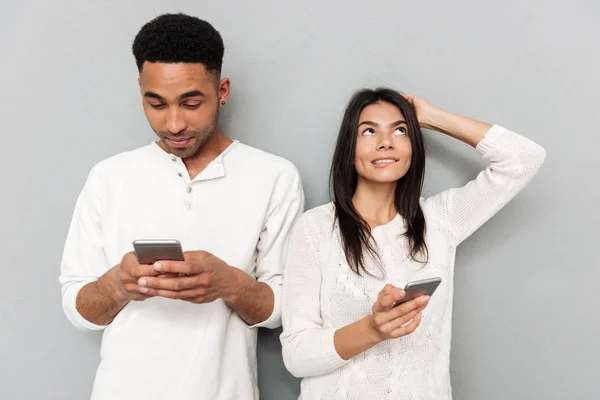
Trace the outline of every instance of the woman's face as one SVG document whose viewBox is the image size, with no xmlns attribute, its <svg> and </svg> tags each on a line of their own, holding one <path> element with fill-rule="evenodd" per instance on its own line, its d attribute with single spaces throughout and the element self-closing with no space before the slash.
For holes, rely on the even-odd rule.
<svg viewBox="0 0 600 400">
<path fill-rule="evenodd" d="M 357 138 L 355 160 L 355 167 L 360 179 L 381 183 L 387 183 L 396 182 L 405 175 L 411 164 L 412 148 L 408 133 L 408 127 L 403 115 L 397 107 L 385 102 L 378 102 L 365 107 L 360 115 L 357 130 Z"/>
</svg>

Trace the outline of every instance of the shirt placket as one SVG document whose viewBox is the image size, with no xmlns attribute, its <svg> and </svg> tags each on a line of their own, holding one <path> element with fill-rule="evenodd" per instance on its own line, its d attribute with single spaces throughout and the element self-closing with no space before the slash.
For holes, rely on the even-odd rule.
<svg viewBox="0 0 600 400">
<path fill-rule="evenodd" d="M 173 165 L 178 176 L 182 181 L 185 188 L 186 193 L 184 197 L 183 206 L 188 211 L 192 211 L 194 208 L 194 202 L 193 200 L 194 190 L 192 186 L 192 182 L 189 177 L 189 174 L 186 167 L 181 158 L 177 157 L 173 155 L 170 155 L 170 159 Z"/>
</svg>

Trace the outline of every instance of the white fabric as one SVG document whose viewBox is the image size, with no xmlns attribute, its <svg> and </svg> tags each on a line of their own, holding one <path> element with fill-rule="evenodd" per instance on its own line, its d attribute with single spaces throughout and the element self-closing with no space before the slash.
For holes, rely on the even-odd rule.
<svg viewBox="0 0 600 400">
<path fill-rule="evenodd" d="M 64 250 L 60 278 L 65 314 L 74 325 L 83 330 L 105 329 L 102 342 L 101 359 L 93 389 L 92 400 L 133 400 L 137 399 L 222 400 L 258 399 L 256 360 L 256 330 L 249 326 L 221 300 L 202 305 L 156 297 L 142 302 L 130 302 L 107 327 L 97 326 L 84 319 L 75 308 L 75 300 L 81 287 L 96 280 L 109 269 L 119 263 L 125 253 L 133 250 L 132 242 L 136 239 L 180 239 L 184 251 L 205 250 L 271 286 L 275 295 L 275 306 L 271 316 L 257 326 L 272 328 L 280 326 L 280 296 L 284 255 L 284 244 L 293 223 L 303 211 L 304 197 L 298 172 L 290 162 L 235 141 L 191 182 L 182 160 L 165 152 L 156 143 L 103 160 L 93 168 L 78 199 Z"/>
<path fill-rule="evenodd" d="M 285 366 L 297 377 L 302 377 L 300 400 L 427 399 L 443 400 L 452 398 L 449 369 L 452 312 L 453 275 L 456 247 L 497 212 L 527 184 L 539 169 L 545 157 L 545 151 L 534 142 L 498 126 L 493 126 L 476 148 L 490 164 L 477 178 L 461 188 L 449 190 L 420 202 L 427 222 L 426 242 L 429 249 L 429 263 L 424 266 L 408 258 L 406 245 L 402 235 L 405 231 L 404 220 L 398 215 L 390 223 L 374 228 L 372 233 L 384 265 L 385 277 L 381 279 L 353 273 L 345 258 L 331 203 L 315 208 L 303 214 L 292 231 L 284 276 L 283 297 L 283 332 L 281 336 Z M 368 316 L 380 290 L 387 282 L 402 288 L 409 281 L 441 276 L 443 281 L 433 295 L 417 330 L 408 336 L 383 342 L 347 361 L 343 360 L 335 350 L 333 338 L 336 330 Z"/>
</svg>

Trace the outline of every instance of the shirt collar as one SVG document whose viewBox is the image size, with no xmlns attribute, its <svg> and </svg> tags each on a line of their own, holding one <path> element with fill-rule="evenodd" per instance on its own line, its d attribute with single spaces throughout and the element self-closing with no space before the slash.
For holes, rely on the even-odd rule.
<svg viewBox="0 0 600 400">
<path fill-rule="evenodd" d="M 238 146 L 239 142 L 238 140 L 233 140 L 231 144 L 213 160 L 207 165 L 205 169 L 196 176 L 193 181 L 198 181 L 215 179 L 226 176 L 226 170 L 224 163 L 225 156 L 231 152 L 234 148 Z M 187 176 L 187 169 L 182 159 L 164 150 L 156 141 L 151 144 L 169 161 L 169 164 L 173 165 L 180 175 L 181 176 L 185 173 Z"/>
</svg>

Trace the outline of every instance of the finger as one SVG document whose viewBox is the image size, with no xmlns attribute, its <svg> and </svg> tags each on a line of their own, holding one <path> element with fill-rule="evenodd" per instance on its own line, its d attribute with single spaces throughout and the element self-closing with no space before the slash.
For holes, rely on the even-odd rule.
<svg viewBox="0 0 600 400">
<path fill-rule="evenodd" d="M 188 252 L 184 252 L 184 261 L 200 260 L 205 258 L 211 255 L 211 254 L 205 251 L 186 251 Z"/>
<path fill-rule="evenodd" d="M 386 284 L 380 291 L 378 294 L 377 301 L 380 301 L 384 295 L 386 295 L 393 287 L 394 286 L 390 284 Z"/>
<path fill-rule="evenodd" d="M 135 264 L 125 267 L 126 268 L 121 267 L 121 270 L 127 275 L 132 277 L 136 279 L 142 276 L 156 276 L 160 274 L 154 269 L 152 265 L 142 264 Z"/>
<path fill-rule="evenodd" d="M 203 288 L 190 289 L 186 290 L 177 291 L 173 291 L 161 289 L 157 289 L 144 287 L 140 287 L 140 292 L 147 295 L 151 296 L 155 296 L 173 299 L 184 300 L 197 297 L 205 296 L 207 293 L 207 289 Z"/>
<path fill-rule="evenodd" d="M 134 301 L 143 301 L 147 299 L 153 297 L 148 295 L 139 293 L 136 293 L 131 295 L 131 299 Z"/>
<path fill-rule="evenodd" d="M 129 262 L 125 263 L 130 266 L 131 269 L 136 269 L 140 267 L 141 266 L 146 267 L 151 265 L 149 264 L 142 264 L 140 263 L 136 253 L 134 252 L 129 252 L 131 253 L 127 253 L 124 257 L 123 260 L 124 262 L 126 258 L 129 258 Z"/>
<path fill-rule="evenodd" d="M 403 314 L 397 317 L 392 317 L 389 321 L 389 330 L 390 332 L 404 325 L 414 317 L 417 313 L 421 313 L 427 305 L 421 305 L 416 308 L 405 314 Z"/>
<path fill-rule="evenodd" d="M 390 313 L 392 314 L 390 318 L 393 319 L 409 313 L 418 308 L 427 305 L 429 301 L 429 296 L 420 296 L 416 298 L 401 304 L 391 310 Z"/>
<path fill-rule="evenodd" d="M 378 294 L 377 300 L 380 301 L 387 295 L 388 295 L 392 292 L 395 287 L 391 284 L 388 283 L 382 288 Z"/>
<path fill-rule="evenodd" d="M 189 275 L 196 274 L 202 272 L 203 268 L 201 263 L 189 261 L 158 261 L 153 264 L 154 271 L 162 273 L 184 274 Z"/>
<path fill-rule="evenodd" d="M 411 322 L 407 325 L 401 327 L 391 332 L 390 335 L 393 338 L 398 338 L 413 333 L 419 325 L 421 321 L 422 316 L 422 312 L 418 312 L 413 318 Z"/>
<path fill-rule="evenodd" d="M 193 297 L 183 300 L 189 302 L 196 304 L 203 304 L 212 302 L 216 300 L 218 298 L 215 296 L 206 295 L 202 296 Z"/>
<path fill-rule="evenodd" d="M 134 262 L 139 264 L 139 260 L 135 251 L 130 251 L 123 256 L 122 261 L 123 262 L 127 261 L 128 260 L 134 261 Z"/>
<path fill-rule="evenodd" d="M 401 95 L 402 95 L 412 106 L 413 102 L 414 95 L 410 94 L 406 94 L 402 93 Z"/>
<path fill-rule="evenodd" d="M 150 296 L 140 291 L 140 287 L 135 283 L 129 283 L 122 286 L 127 294 L 128 297 L 134 300 L 147 299 L 145 298 L 151 297 Z"/>
<path fill-rule="evenodd" d="M 155 277 L 141 277 L 136 283 L 141 287 L 145 287 L 149 288 L 173 291 L 179 291 L 191 289 L 199 287 L 203 287 L 207 286 L 207 277 L 202 275 L 193 275 L 189 276 L 185 275 L 186 276 L 166 277 L 161 276 Z"/>
<path fill-rule="evenodd" d="M 402 299 L 406 295 L 402 289 L 392 286 L 393 287 L 386 292 L 381 298 L 378 302 L 380 306 L 380 311 L 386 311 L 391 309 L 394 303 Z"/>
<path fill-rule="evenodd" d="M 393 331 L 397 330 L 410 321 L 415 317 L 418 312 L 419 311 L 415 310 L 398 318 L 396 318 L 379 326 L 379 330 L 386 335 L 391 335 Z"/>
</svg>

